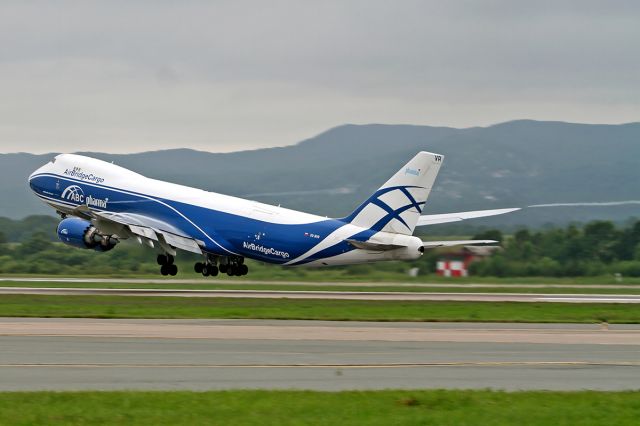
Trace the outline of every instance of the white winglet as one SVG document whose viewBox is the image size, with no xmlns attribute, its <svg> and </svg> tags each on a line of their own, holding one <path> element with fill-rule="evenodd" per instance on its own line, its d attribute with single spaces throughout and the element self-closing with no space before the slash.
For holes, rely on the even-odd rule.
<svg viewBox="0 0 640 426">
<path fill-rule="evenodd" d="M 441 214 L 423 215 L 418 218 L 417 226 L 422 226 L 445 223 L 453 222 L 476 218 L 492 216 L 504 214 L 519 210 L 522 208 L 504 208 L 506 209 L 483 210 Z"/>
</svg>

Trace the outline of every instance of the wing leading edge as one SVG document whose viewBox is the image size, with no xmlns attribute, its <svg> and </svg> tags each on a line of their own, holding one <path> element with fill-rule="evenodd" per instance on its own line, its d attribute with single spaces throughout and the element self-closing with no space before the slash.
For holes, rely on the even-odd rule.
<svg viewBox="0 0 640 426">
<path fill-rule="evenodd" d="M 446 223 L 455 222 L 470 219 L 500 215 L 520 210 L 520 208 L 506 208 L 504 209 L 484 210 L 442 214 L 424 215 L 420 216 L 416 226 L 422 226 Z"/>
</svg>

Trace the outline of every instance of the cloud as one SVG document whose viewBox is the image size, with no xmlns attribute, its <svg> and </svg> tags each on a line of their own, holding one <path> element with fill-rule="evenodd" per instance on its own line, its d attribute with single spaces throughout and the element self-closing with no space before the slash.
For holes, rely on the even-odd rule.
<svg viewBox="0 0 640 426">
<path fill-rule="evenodd" d="M 640 8 L 637 2 L 513 2 L 333 1 L 309 3 L 290 1 L 258 2 L 228 1 L 208 2 L 187 0 L 180 2 L 157 1 L 51 2 L 3 2 L 0 8 L 0 125 L 1 151 L 97 150 L 121 152 L 184 146 L 213 151 L 222 151 L 290 144 L 338 124 L 379 122 L 463 126 L 484 125 L 516 118 L 550 119 L 589 122 L 637 122 L 640 100 L 640 28 L 637 24 Z"/>
</svg>

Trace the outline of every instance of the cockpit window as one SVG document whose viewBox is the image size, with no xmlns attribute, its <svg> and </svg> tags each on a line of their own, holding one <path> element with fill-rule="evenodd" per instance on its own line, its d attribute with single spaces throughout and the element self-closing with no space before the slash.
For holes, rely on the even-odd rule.
<svg viewBox="0 0 640 426">
<path fill-rule="evenodd" d="M 49 162 L 53 164 L 56 162 L 56 158 L 55 157 Z"/>
</svg>

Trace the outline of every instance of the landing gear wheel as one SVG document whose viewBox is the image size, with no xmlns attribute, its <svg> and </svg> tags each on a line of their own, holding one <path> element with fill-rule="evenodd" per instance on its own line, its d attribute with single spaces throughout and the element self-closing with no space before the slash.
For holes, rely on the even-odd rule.
<svg viewBox="0 0 640 426">
<path fill-rule="evenodd" d="M 206 277 L 210 275 L 210 267 L 208 265 L 204 264 L 202 265 L 202 269 L 201 271 L 202 275 Z"/>
<path fill-rule="evenodd" d="M 227 273 L 230 268 L 228 264 L 221 264 L 219 267 L 219 272 L 222 273 Z"/>
<path fill-rule="evenodd" d="M 234 276 L 235 274 L 235 268 L 233 267 L 228 267 L 226 272 L 228 276 Z"/>
<path fill-rule="evenodd" d="M 174 263 L 174 257 L 172 255 L 168 254 L 166 256 L 167 261 L 165 262 L 169 265 L 175 264 Z"/>
<path fill-rule="evenodd" d="M 240 273 L 240 275 L 247 275 L 248 273 L 248 266 L 244 264 L 240 264 L 238 268 Z"/>
<path fill-rule="evenodd" d="M 168 271 L 171 276 L 175 276 L 177 274 L 178 270 L 177 265 L 173 264 L 167 265 L 168 267 Z"/>
<path fill-rule="evenodd" d="M 214 265 L 210 265 L 208 268 L 209 270 L 209 274 L 212 276 L 217 276 L 219 272 L 219 271 L 218 267 Z"/>
<path fill-rule="evenodd" d="M 194 266 L 194 271 L 197 273 L 202 273 L 204 268 L 204 264 L 200 262 L 196 262 Z"/>
<path fill-rule="evenodd" d="M 163 266 L 162 264 L 160 271 L 163 276 L 165 276 L 169 275 L 170 271 L 170 266 L 165 264 Z"/>
</svg>

